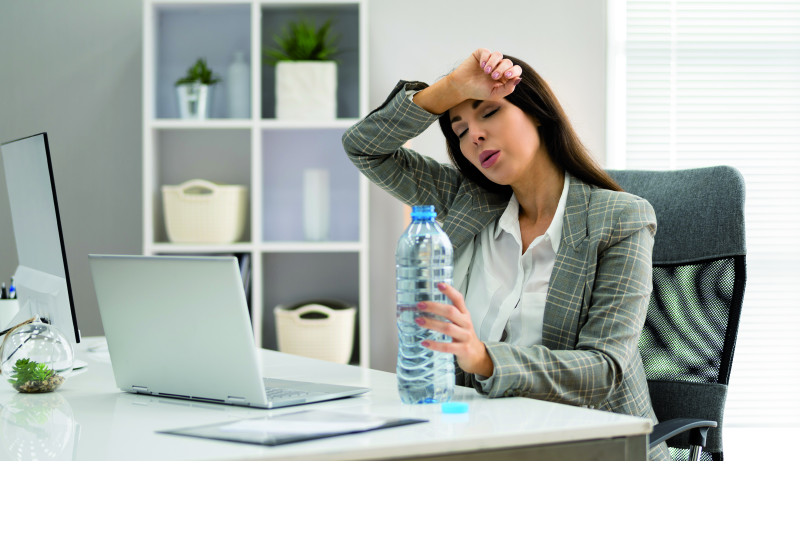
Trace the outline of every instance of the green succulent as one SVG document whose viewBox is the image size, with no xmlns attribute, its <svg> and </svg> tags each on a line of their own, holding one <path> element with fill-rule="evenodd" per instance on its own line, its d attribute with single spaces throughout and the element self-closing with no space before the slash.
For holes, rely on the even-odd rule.
<svg viewBox="0 0 800 550">
<path fill-rule="evenodd" d="M 15 387 L 21 386 L 28 382 L 43 382 L 57 374 L 53 370 L 48 368 L 44 363 L 37 363 L 27 358 L 16 360 L 14 371 L 8 381 Z"/>
<path fill-rule="evenodd" d="M 306 20 L 299 20 L 295 22 L 290 22 L 285 26 L 281 35 L 275 35 L 274 40 L 279 49 L 263 49 L 263 62 L 273 65 L 280 61 L 328 61 L 339 52 L 337 43 L 341 36 L 331 33 L 332 20 L 329 19 L 319 27 L 313 22 Z"/>
<path fill-rule="evenodd" d="M 199 83 L 208 85 L 212 85 L 222 80 L 218 75 L 214 74 L 212 70 L 208 67 L 205 59 L 199 58 L 194 65 L 188 69 L 186 75 L 176 81 L 174 86 L 178 86 L 186 84 Z"/>
</svg>

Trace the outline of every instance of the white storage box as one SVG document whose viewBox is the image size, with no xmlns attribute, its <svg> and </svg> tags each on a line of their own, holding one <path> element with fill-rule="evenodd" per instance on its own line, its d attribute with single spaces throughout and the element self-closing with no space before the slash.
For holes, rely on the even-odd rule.
<svg viewBox="0 0 800 550">
<path fill-rule="evenodd" d="M 290 307 L 278 306 L 274 309 L 276 325 L 278 348 L 281 352 L 340 363 L 347 364 L 352 354 L 354 338 L 356 307 L 334 301 L 318 301 L 320 302 L 299 304 Z"/>
<path fill-rule="evenodd" d="M 162 191 L 166 231 L 170 241 L 178 243 L 208 243 L 221 244 L 232 243 L 241 239 L 244 231 L 247 211 L 247 187 L 239 185 L 222 185 L 199 179 L 193 179 L 176 186 L 162 186 Z"/>
</svg>

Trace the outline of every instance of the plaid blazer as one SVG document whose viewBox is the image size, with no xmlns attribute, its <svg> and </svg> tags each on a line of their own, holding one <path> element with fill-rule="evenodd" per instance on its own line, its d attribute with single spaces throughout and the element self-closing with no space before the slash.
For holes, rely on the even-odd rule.
<svg viewBox="0 0 800 550">
<path fill-rule="evenodd" d="M 543 344 L 525 348 L 500 342 L 483 342 L 494 364 L 494 376 L 484 379 L 457 369 L 459 383 L 471 385 L 490 397 L 521 396 L 651 418 L 656 423 L 638 345 L 652 289 L 652 251 L 657 219 L 648 201 L 629 194 L 594 188 L 571 177 L 561 241 L 551 276 L 543 319 Z M 373 182 L 406 204 L 434 204 L 442 226 L 452 241 L 456 255 L 471 254 L 478 234 L 502 215 L 509 201 L 488 193 L 464 177 L 458 170 L 402 146 L 429 127 L 438 118 L 413 103 L 405 91 L 423 88 L 426 84 L 401 81 L 382 105 L 344 133 L 344 148 L 354 165 Z M 650 459 L 668 459 L 667 445 L 662 443 L 650 452 Z M 461 282 L 456 273 L 454 284 L 461 289 Z"/>
</svg>

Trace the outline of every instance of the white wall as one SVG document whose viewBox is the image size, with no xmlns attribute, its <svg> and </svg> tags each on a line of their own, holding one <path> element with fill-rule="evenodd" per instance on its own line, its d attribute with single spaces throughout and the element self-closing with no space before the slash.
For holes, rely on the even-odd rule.
<svg viewBox="0 0 800 550">
<path fill-rule="evenodd" d="M 88 253 L 141 253 L 141 58 L 142 0 L 3 0 L 0 4 L 0 143 L 42 131 L 49 132 L 79 324 L 85 336 L 103 333 L 86 258 Z M 432 82 L 442 76 L 477 47 L 496 49 L 524 58 L 550 82 L 587 146 L 602 160 L 605 154 L 605 0 L 518 1 L 432 0 L 370 0 L 369 5 L 370 107 L 378 106 L 399 78 Z M 377 188 L 371 198 L 372 366 L 384 370 L 394 370 L 396 343 L 394 331 L 394 247 L 403 227 L 400 205 Z M 16 252 L 10 239 L 7 198 L 0 195 L 0 280 L 8 280 L 16 265 Z M 443 141 L 436 126 L 414 141 L 416 149 L 445 161 Z"/>
</svg>

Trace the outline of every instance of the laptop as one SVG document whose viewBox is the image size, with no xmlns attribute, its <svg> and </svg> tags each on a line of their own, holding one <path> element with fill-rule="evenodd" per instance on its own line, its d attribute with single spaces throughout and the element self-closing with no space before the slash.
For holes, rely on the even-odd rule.
<svg viewBox="0 0 800 550">
<path fill-rule="evenodd" d="M 368 388 L 263 378 L 238 263 L 235 257 L 100 255 L 91 254 L 89 262 L 116 383 L 122 391 L 165 397 L 269 409 L 356 396 L 367 392 Z M 285 355 L 271 352 L 270 357 Z"/>
</svg>

